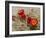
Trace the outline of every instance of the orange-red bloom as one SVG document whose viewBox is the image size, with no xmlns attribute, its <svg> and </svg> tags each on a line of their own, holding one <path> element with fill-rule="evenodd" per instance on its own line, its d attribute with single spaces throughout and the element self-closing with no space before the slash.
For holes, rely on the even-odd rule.
<svg viewBox="0 0 46 38">
<path fill-rule="evenodd" d="M 36 26 L 38 24 L 38 20 L 34 18 L 32 18 L 30 23 L 31 23 L 32 26 Z"/>
<path fill-rule="evenodd" d="M 38 24 L 38 20 L 37 19 L 28 17 L 27 22 L 29 24 L 33 26 L 36 26 Z"/>
</svg>

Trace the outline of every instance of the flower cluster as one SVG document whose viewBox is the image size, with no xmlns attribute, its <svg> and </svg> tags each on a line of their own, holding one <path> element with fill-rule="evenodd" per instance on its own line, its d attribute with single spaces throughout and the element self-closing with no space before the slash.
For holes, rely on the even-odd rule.
<svg viewBox="0 0 46 38">
<path fill-rule="evenodd" d="M 29 24 L 33 26 L 37 25 L 38 24 L 38 20 L 36 18 L 32 18 L 25 15 L 24 13 L 24 9 L 20 9 L 22 10 L 19 10 L 18 14 L 20 18 L 24 19 L 27 19 L 27 24 Z M 26 18 L 26 17 L 27 17 L 28 18 Z"/>
<path fill-rule="evenodd" d="M 37 18 L 32 18 L 32 17 L 30 17 L 26 15 L 24 9 L 20 9 L 17 14 L 19 18 L 23 20 L 19 20 L 21 21 L 24 20 L 25 21 L 25 19 L 28 27 L 31 27 L 32 28 L 32 27 L 36 27 L 38 23 L 38 21 Z M 23 25 L 23 24 L 21 26 L 18 25 L 20 27 L 18 29 L 21 30 L 21 31 L 24 30 L 26 28 L 26 25 Z M 16 20 L 16 17 L 15 16 L 12 16 L 12 20 L 16 22 L 15 20 Z M 17 22 L 19 19 L 18 19 Z M 20 23 L 20 22 L 19 22 Z M 17 24 L 18 24 L 18 23 Z"/>
</svg>

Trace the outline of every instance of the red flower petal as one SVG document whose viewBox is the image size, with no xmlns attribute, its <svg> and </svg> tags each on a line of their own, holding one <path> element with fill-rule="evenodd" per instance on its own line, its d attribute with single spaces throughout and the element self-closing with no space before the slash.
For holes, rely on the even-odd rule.
<svg viewBox="0 0 46 38">
<path fill-rule="evenodd" d="M 30 24 L 31 18 L 29 16 L 27 19 L 27 23 Z"/>
<path fill-rule="evenodd" d="M 38 24 L 38 20 L 33 18 L 32 20 L 31 18 L 31 22 L 30 22 L 32 26 L 34 26 Z"/>
<path fill-rule="evenodd" d="M 34 18 L 28 17 L 27 22 L 29 24 L 33 26 L 36 26 L 38 24 L 38 20 Z"/>
<path fill-rule="evenodd" d="M 18 14 L 20 18 L 25 19 L 26 17 L 24 13 L 24 10 L 22 10 L 24 9 L 20 10 Z"/>
</svg>

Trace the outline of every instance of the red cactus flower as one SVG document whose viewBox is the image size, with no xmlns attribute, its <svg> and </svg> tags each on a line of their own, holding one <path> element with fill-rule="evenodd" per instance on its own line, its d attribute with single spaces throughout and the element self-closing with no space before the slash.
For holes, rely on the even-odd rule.
<svg viewBox="0 0 46 38">
<path fill-rule="evenodd" d="M 38 20 L 34 18 L 32 18 L 30 23 L 31 23 L 32 26 L 36 26 L 38 24 Z"/>
<path fill-rule="evenodd" d="M 38 24 L 38 20 L 37 19 L 28 17 L 27 22 L 29 24 L 33 26 L 36 26 Z"/>
<path fill-rule="evenodd" d="M 25 19 L 26 17 L 24 13 L 24 9 L 19 10 L 19 13 L 18 14 L 20 18 Z"/>
</svg>

